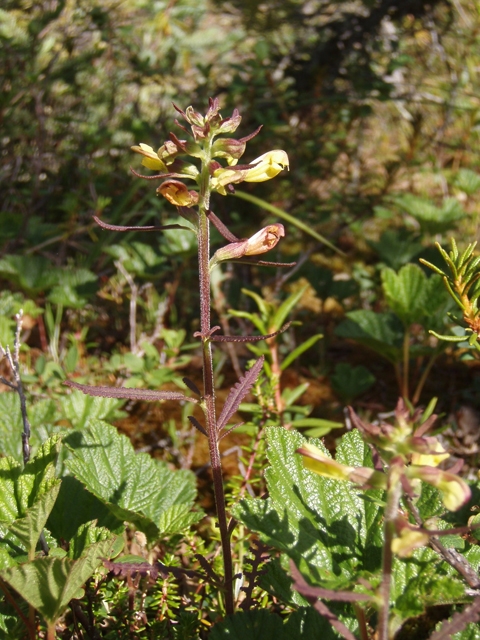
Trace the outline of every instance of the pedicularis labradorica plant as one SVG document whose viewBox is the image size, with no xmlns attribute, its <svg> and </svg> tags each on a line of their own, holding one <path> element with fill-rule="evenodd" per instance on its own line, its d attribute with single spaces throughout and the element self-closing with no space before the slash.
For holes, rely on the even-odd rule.
<svg viewBox="0 0 480 640">
<path fill-rule="evenodd" d="M 238 424 L 228 428 L 228 424 L 261 372 L 264 357 L 258 360 L 230 391 L 220 415 L 216 414 L 215 387 L 212 354 L 212 342 L 253 342 L 274 337 L 289 325 L 270 335 L 233 337 L 218 334 L 220 327 L 211 325 L 211 272 L 221 261 L 246 259 L 257 264 L 283 266 L 279 263 L 265 262 L 251 258 L 272 250 L 284 234 L 284 227 L 280 224 L 272 224 L 258 231 L 248 239 L 238 239 L 211 210 L 211 195 L 216 192 L 224 196 L 234 191 L 234 185 L 243 182 L 262 182 L 273 178 L 288 166 L 288 155 L 282 150 L 269 151 L 248 164 L 237 164 L 245 151 L 247 142 L 260 132 L 260 128 L 248 136 L 237 139 L 225 136 L 236 131 L 242 119 L 236 109 L 230 118 L 222 118 L 218 99 L 211 99 L 206 114 L 202 115 L 189 106 L 185 111 L 175 107 L 190 127 L 190 131 L 177 122 L 190 139 L 180 139 L 174 134 L 155 152 L 151 146 L 142 143 L 131 148 L 143 156 L 142 165 L 155 171 L 156 175 L 139 177 L 162 181 L 156 192 L 176 207 L 185 224 L 172 226 L 189 228 L 196 234 L 198 243 L 199 288 L 200 298 L 200 330 L 195 335 L 201 342 L 203 361 L 203 392 L 199 391 L 193 381 L 185 380 L 186 385 L 198 396 L 194 399 L 175 392 L 146 392 L 81 385 L 72 382 L 68 384 L 91 395 L 130 398 L 187 400 L 200 405 L 204 416 L 203 424 L 192 416 L 188 417 L 192 424 L 208 439 L 216 508 L 224 562 L 224 579 L 225 609 L 228 614 L 234 611 L 232 559 L 228 521 L 226 510 L 219 440 Z M 228 242 L 211 256 L 210 241 L 210 224 L 214 225 Z M 108 229 L 112 226 L 96 219 L 102 227 Z M 132 227 L 112 227 L 117 230 L 130 230 Z M 192 188 L 184 181 L 190 181 L 197 188 Z M 135 229 L 154 230 L 154 226 Z M 155 229 L 173 228 L 169 225 Z"/>
<path fill-rule="evenodd" d="M 349 407 L 349 423 L 352 429 L 337 441 L 335 459 L 318 439 L 307 440 L 297 430 L 280 427 L 284 398 L 273 384 L 279 425 L 265 428 L 268 462 L 264 475 L 268 497 L 242 499 L 227 513 L 219 441 L 239 424 L 230 424 L 249 391 L 258 384 L 266 353 L 250 346 L 258 359 L 230 390 L 217 416 L 212 350 L 214 342 L 255 342 L 274 338 L 289 326 L 282 325 L 296 298 L 291 296 L 275 313 L 265 307 L 262 322 L 253 322 L 264 335 L 230 337 L 211 324 L 211 272 L 227 259 L 259 265 L 289 266 L 257 258 L 277 245 L 285 230 L 281 224 L 271 224 L 246 239 L 238 239 L 211 210 L 211 194 L 229 195 L 240 182 L 260 182 L 274 177 L 289 165 L 285 151 L 271 150 L 248 164 L 239 164 L 249 139 L 258 133 L 238 139 L 228 137 L 241 125 L 238 112 L 223 120 L 217 100 L 211 100 L 205 117 L 190 108 L 180 112 L 190 127 L 186 141 L 173 134 L 157 151 L 143 143 L 133 148 L 156 175 L 140 177 L 162 181 L 156 191 L 178 209 L 182 221 L 164 226 L 119 227 L 95 218 L 100 227 L 117 231 L 140 230 L 189 229 L 198 240 L 200 330 L 194 334 L 200 343 L 203 360 L 203 390 L 188 378 L 183 380 L 190 392 L 100 387 L 68 381 L 74 392 L 63 401 L 75 430 L 46 439 L 30 461 L 30 432 L 48 422 L 48 400 L 32 406 L 29 423 L 19 366 L 21 319 L 18 315 L 15 349 L 0 351 L 11 366 L 13 382 L 0 378 L 20 399 L 22 447 L 18 454 L 0 458 L 0 586 L 9 602 L 0 608 L 0 637 L 21 638 L 27 628 L 29 640 L 36 638 L 36 611 L 46 623 L 48 640 L 54 639 L 57 623 L 69 606 L 90 637 L 100 637 L 89 599 L 89 619 L 79 606 L 86 585 L 101 567 L 128 578 L 128 590 L 135 591 L 131 576 L 182 577 L 205 580 L 223 595 L 224 613 L 233 614 L 237 601 L 243 610 L 216 623 L 208 640 L 264 635 L 282 640 L 301 638 L 390 639 L 396 637 L 467 640 L 478 638 L 472 625 L 480 618 L 480 549 L 474 533 L 480 516 L 459 515 L 452 529 L 452 511 L 459 513 L 478 488 L 459 477 L 460 460 L 445 468 L 449 455 L 442 441 L 430 433 L 435 423 L 434 398 L 425 410 L 415 409 L 406 398 L 399 400 L 392 421 L 362 419 Z M 118 399 L 179 401 L 199 407 L 204 417 L 187 416 L 191 423 L 208 442 L 224 569 L 221 578 L 202 554 L 196 554 L 202 573 L 152 561 L 154 546 L 168 535 L 183 534 L 203 516 L 194 509 L 195 490 L 192 472 L 172 469 L 144 453 L 135 453 L 129 440 L 105 421 Z M 441 250 L 452 275 L 436 269 L 463 312 L 462 324 L 478 349 L 478 263 L 471 244 L 462 255 L 453 243 L 450 255 Z M 202 611 L 173 606 L 169 628 L 156 610 L 148 635 L 158 637 L 195 638 Z M 241 599 L 235 600 L 231 539 L 236 520 L 258 537 L 241 569 L 248 580 Z M 119 555 L 124 549 L 125 522 L 143 534 L 149 562 Z M 439 629 L 428 619 L 428 632 L 418 634 L 413 620 L 440 603 L 454 616 Z M 274 596 L 287 615 L 285 624 L 277 613 L 258 606 L 253 593 L 257 586 Z M 211 256 L 210 224 L 228 241 Z M 418 281 L 411 269 L 403 274 L 403 283 Z M 167 608 L 176 598 L 167 594 L 161 604 Z M 9 588 L 23 596 L 18 605 Z M 188 633 L 179 623 L 190 625 Z"/>
</svg>

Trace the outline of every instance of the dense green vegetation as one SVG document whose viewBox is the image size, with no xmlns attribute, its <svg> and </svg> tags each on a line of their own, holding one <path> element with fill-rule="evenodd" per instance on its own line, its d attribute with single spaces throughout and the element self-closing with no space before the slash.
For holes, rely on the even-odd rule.
<svg viewBox="0 0 480 640">
<path fill-rule="evenodd" d="M 149 0 L 5 0 L 0 9 L 0 344 L 12 352 L 0 361 L 1 496 L 0 501 L 0 638 L 242 638 L 256 629 L 264 637 L 361 637 L 426 639 L 457 612 L 465 616 L 437 638 L 479 639 L 477 584 L 448 562 L 440 547 L 456 549 L 469 569 L 479 570 L 478 534 L 466 528 L 478 502 L 479 366 L 476 242 L 480 199 L 479 127 L 480 3 L 469 0 L 269 0 L 265 1 Z M 195 387 L 203 394 L 200 302 L 196 237 L 173 205 L 154 193 L 160 182 L 142 180 L 130 171 L 151 175 L 129 148 L 142 143 L 158 149 L 173 133 L 183 139 L 189 126 L 171 104 L 205 113 L 211 97 L 218 97 L 223 118 L 238 109 L 242 120 L 233 136 L 241 139 L 261 127 L 239 162 L 245 164 L 272 149 L 285 149 L 291 166 L 267 183 L 235 183 L 235 193 L 212 195 L 211 208 L 236 239 L 249 237 L 268 225 L 284 224 L 286 234 L 265 260 L 297 264 L 289 268 L 223 262 L 211 273 L 212 323 L 233 336 L 280 333 L 267 341 L 216 343 L 212 358 L 219 414 L 239 378 L 252 390 L 235 405 L 243 424 L 221 440 L 227 513 L 238 521 L 230 531 L 233 556 L 235 615 L 229 614 L 209 457 Z M 471 502 L 455 513 L 446 513 L 444 476 L 431 481 L 396 469 L 433 443 L 409 441 L 436 411 L 434 430 L 444 448 L 467 463 L 458 474 L 470 484 Z M 353 469 L 371 468 L 380 449 L 386 476 L 403 480 L 402 524 L 383 510 L 396 502 L 385 486 L 356 482 L 360 489 L 321 476 L 325 470 L 294 453 L 313 437 L 318 448 Z M 66 378 L 82 385 L 128 387 L 131 395 L 95 398 L 63 385 Z M 404 451 L 387 428 L 393 445 L 371 439 L 376 419 L 392 422 L 412 448 Z M 409 525 L 436 530 L 463 527 L 441 538 L 422 538 L 419 549 L 403 532 Z M 388 535 L 405 543 L 391 560 L 390 608 L 384 606 Z M 167 226 L 160 232 L 103 230 L 92 216 L 114 226 Z M 212 254 L 226 243 L 220 226 L 212 224 Z M 25 446 L 24 397 L 31 429 L 31 460 Z M 332 602 L 333 592 L 361 594 L 357 602 Z M 326 603 L 341 626 L 328 624 L 317 601 Z M 19 354 L 15 354 L 16 315 L 23 309 Z M 258 380 L 245 373 L 265 358 Z M 168 392 L 151 404 L 143 390 Z M 44 586 L 35 593 L 27 592 L 32 581 Z M 17 364 L 25 396 L 14 373 Z"/>
</svg>

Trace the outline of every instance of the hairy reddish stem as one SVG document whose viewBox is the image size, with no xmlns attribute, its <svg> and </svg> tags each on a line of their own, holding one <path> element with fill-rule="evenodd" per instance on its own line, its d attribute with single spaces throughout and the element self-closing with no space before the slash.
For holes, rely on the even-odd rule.
<svg viewBox="0 0 480 640">
<path fill-rule="evenodd" d="M 379 589 L 381 600 L 377 633 L 378 640 L 389 640 L 389 609 L 392 577 L 393 561 L 392 543 L 395 533 L 395 520 L 398 514 L 399 503 L 402 491 L 400 476 L 400 469 L 395 464 L 389 472 L 387 495 L 387 503 L 384 515 L 384 539 L 382 569 L 382 581 Z"/>
<path fill-rule="evenodd" d="M 225 600 L 225 607 L 227 615 L 234 613 L 233 582 L 233 571 L 232 556 L 226 510 L 221 460 L 218 442 L 218 434 L 216 424 L 215 401 L 215 391 L 211 345 L 209 337 L 210 323 L 211 289 L 210 283 L 209 264 L 210 243 L 209 238 L 209 221 L 207 216 L 209 193 L 209 181 L 208 166 L 205 162 L 200 185 L 199 204 L 198 246 L 200 302 L 200 315 L 202 342 L 204 393 L 204 409 L 206 417 L 210 459 L 212 471 L 216 509 L 222 549 L 224 568 Z"/>
</svg>

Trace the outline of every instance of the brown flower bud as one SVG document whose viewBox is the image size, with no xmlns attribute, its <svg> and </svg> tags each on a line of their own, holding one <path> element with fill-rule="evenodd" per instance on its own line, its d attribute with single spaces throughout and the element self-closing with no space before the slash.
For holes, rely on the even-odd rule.
<svg viewBox="0 0 480 640">
<path fill-rule="evenodd" d="M 185 184 L 178 180 L 171 179 L 164 182 L 158 187 L 157 192 L 161 194 L 172 204 L 176 206 L 189 207 L 198 203 L 198 193 L 194 191 L 189 191 Z"/>
<path fill-rule="evenodd" d="M 210 268 L 212 268 L 221 261 L 238 259 L 245 256 L 252 256 L 262 254 L 274 248 L 280 239 L 286 234 L 282 224 L 277 223 L 268 226 L 260 230 L 250 238 L 229 244 L 221 248 L 215 253 L 210 262 Z"/>
</svg>

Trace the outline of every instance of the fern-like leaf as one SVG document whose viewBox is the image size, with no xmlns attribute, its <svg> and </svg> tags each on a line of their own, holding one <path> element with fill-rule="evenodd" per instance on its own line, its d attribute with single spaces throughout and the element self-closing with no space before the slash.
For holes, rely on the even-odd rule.
<svg viewBox="0 0 480 640">
<path fill-rule="evenodd" d="M 169 391 L 158 391 L 142 389 L 85 385 L 77 383 L 68 380 L 63 383 L 70 387 L 78 390 L 88 395 L 99 397 L 118 398 L 122 399 L 154 401 L 163 400 L 185 400 L 191 402 L 197 402 L 196 398 L 191 398 L 181 393 Z"/>
<path fill-rule="evenodd" d="M 243 399 L 244 399 L 257 379 L 263 366 L 264 359 L 263 355 L 241 379 L 232 387 L 226 400 L 222 411 L 217 422 L 217 430 L 219 431 L 225 427 L 231 417 L 234 415 Z"/>
</svg>

